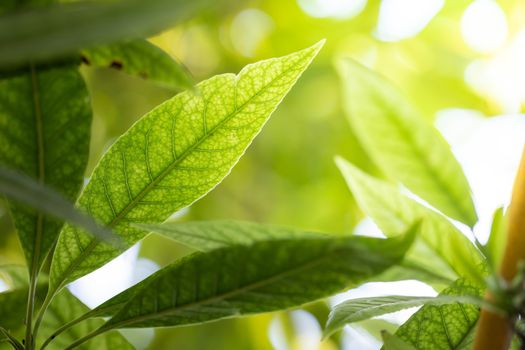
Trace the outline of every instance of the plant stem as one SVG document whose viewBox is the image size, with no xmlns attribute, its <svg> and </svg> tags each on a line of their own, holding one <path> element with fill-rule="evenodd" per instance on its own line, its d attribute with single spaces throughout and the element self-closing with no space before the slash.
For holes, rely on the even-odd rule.
<svg viewBox="0 0 525 350">
<path fill-rule="evenodd" d="M 507 231 L 507 240 L 502 262 L 499 273 L 509 283 L 516 275 L 518 268 L 518 263 L 525 260 L 525 149 L 524 149 L 516 178 L 514 184 L 511 203 L 509 207 L 509 219 Z M 513 325 L 515 320 L 500 316 L 488 310 L 483 309 L 479 319 L 476 336 L 474 343 L 473 350 L 504 350 L 508 349 L 513 333 Z M 494 297 L 487 291 L 486 299 L 490 301 Z"/>
<path fill-rule="evenodd" d="M 65 324 L 58 329 L 51 335 L 45 340 L 40 348 L 40 350 L 44 350 L 50 342 L 54 339 L 60 334 L 66 330 L 74 326 L 82 321 L 92 317 L 90 313 L 87 313 Z"/>
<path fill-rule="evenodd" d="M 32 272 L 30 277 L 29 286 L 28 298 L 27 305 L 25 323 L 26 323 L 25 344 L 25 350 L 33 350 L 33 342 L 32 325 L 36 292 L 38 278 L 38 274 L 35 274 Z"/>
<path fill-rule="evenodd" d="M 76 347 L 97 336 L 110 330 L 110 329 L 102 327 L 101 327 L 81 338 L 77 340 L 65 348 L 64 350 L 70 350 Z"/>
</svg>

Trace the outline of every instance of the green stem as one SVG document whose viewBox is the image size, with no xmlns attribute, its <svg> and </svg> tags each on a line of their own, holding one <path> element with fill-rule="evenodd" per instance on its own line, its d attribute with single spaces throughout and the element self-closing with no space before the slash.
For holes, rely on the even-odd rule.
<svg viewBox="0 0 525 350">
<path fill-rule="evenodd" d="M 42 321 L 46 311 L 49 305 L 53 298 L 53 295 L 50 296 L 48 293 L 37 315 L 33 329 L 33 337 L 36 339 L 40 325 Z"/>
<path fill-rule="evenodd" d="M 8 342 L 12 345 L 14 349 L 19 350 L 24 350 L 24 346 L 15 338 L 5 329 L 2 327 L 0 327 L 0 333 L 1 333 L 6 337 Z"/>
<path fill-rule="evenodd" d="M 37 282 L 38 278 L 36 273 L 36 275 L 32 273 L 30 277 L 28 297 L 26 313 L 26 317 L 25 321 L 26 325 L 25 342 L 25 346 L 26 350 L 31 350 L 34 348 L 33 345 L 32 322 L 33 318 L 34 308 L 36 293 Z"/>
</svg>

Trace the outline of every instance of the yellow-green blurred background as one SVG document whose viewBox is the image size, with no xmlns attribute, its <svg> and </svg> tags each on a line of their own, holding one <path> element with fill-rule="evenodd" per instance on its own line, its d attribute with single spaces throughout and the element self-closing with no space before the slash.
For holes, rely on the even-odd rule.
<svg viewBox="0 0 525 350">
<path fill-rule="evenodd" d="M 318 57 L 285 99 L 260 135 L 226 180 L 207 196 L 181 214 L 178 220 L 231 219 L 249 220 L 334 233 L 350 233 L 362 217 L 333 162 L 334 155 L 340 154 L 370 172 L 378 174 L 363 152 L 346 121 L 341 107 L 340 84 L 335 66 L 341 57 L 352 57 L 388 77 L 431 121 L 439 111 L 454 108 L 474 109 L 487 116 L 522 111 L 525 92 L 525 2 L 518 0 L 368 0 L 231 0 L 218 10 L 210 10 L 179 26 L 150 39 L 184 64 L 198 81 L 226 72 L 237 72 L 248 63 L 293 52 L 326 38 L 326 44 Z M 226 320 L 200 326 L 161 330 L 147 331 L 126 333 L 141 349 L 334 349 L 349 348 L 343 337 L 319 342 L 319 322 L 323 323 L 328 310 L 325 303 L 317 303 L 307 308 L 309 313 L 271 314 L 237 320 Z M 177 92 L 109 69 L 82 68 L 92 96 L 95 117 L 88 175 L 107 146 L 142 115 Z M 141 245 L 139 256 L 161 266 L 188 252 L 187 248 L 153 235 Z M 24 263 L 15 234 L 0 237 L 0 263 Z M 9 217 L 1 210 L 0 225 L 9 225 Z M 378 321 L 369 326 L 376 329 L 389 326 Z"/>
</svg>

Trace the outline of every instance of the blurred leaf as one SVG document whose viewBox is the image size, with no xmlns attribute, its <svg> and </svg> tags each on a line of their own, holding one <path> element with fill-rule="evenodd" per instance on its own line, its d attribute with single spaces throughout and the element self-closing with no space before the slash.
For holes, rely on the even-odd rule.
<svg viewBox="0 0 525 350">
<path fill-rule="evenodd" d="M 0 80 L 0 162 L 36 180 L 40 185 L 32 185 L 16 174 L 2 172 L 3 187 L 10 187 L 0 191 L 16 201 L 10 205 L 16 228 L 32 275 L 36 275 L 40 266 L 55 243 L 63 223 L 56 219 L 44 217 L 43 211 L 60 218 L 81 218 L 65 200 L 74 201 L 82 185 L 84 172 L 88 157 L 91 126 L 91 108 L 87 90 L 77 68 L 73 66 L 59 69 L 41 69 L 30 66 L 24 74 Z M 44 184 L 59 192 L 65 198 L 59 197 L 42 188 Z M 92 231 L 102 233 L 99 228 L 91 224 Z M 31 210 L 27 204 L 41 211 Z M 14 196 L 25 196 L 25 201 Z M 16 189 L 18 185 L 26 188 Z"/>
<path fill-rule="evenodd" d="M 96 236 L 103 240 L 117 244 L 119 239 L 109 230 L 98 225 L 97 222 L 74 207 L 75 206 L 60 194 L 49 188 L 22 174 L 0 166 L 0 193 L 13 200 L 19 202 L 43 212 L 82 227 Z"/>
<path fill-rule="evenodd" d="M 460 276 L 468 278 L 483 285 L 483 278 L 480 271 L 484 263 L 483 257 L 471 242 L 446 218 L 430 209 L 401 194 L 395 186 L 375 178 L 371 177 L 341 158 L 337 158 L 336 162 L 361 209 L 370 216 L 386 235 L 401 231 L 415 222 L 422 220 L 421 238 Z"/>
<path fill-rule="evenodd" d="M 220 220 L 216 221 L 209 221 L 178 223 L 166 223 L 158 225 L 137 224 L 135 226 L 144 230 L 154 232 L 173 239 L 176 241 L 198 250 L 202 251 L 206 251 L 233 245 L 250 245 L 255 242 L 279 239 L 284 239 L 301 238 L 305 239 L 314 238 L 324 238 L 328 236 L 317 233 L 309 233 L 294 229 L 248 222 Z"/>
<path fill-rule="evenodd" d="M 456 304 L 440 305 L 426 305 L 413 315 L 408 321 L 403 324 L 395 334 L 396 336 L 415 347 L 418 350 L 434 350 L 449 349 L 451 350 L 470 349 L 470 344 L 475 327 L 479 314 L 479 307 L 472 305 L 457 303 Z M 454 296 L 471 295 L 475 295 L 481 298 L 483 290 L 478 287 L 464 280 L 458 280 L 439 295 L 450 295 Z"/>
<path fill-rule="evenodd" d="M 89 49 L 82 50 L 82 59 L 84 63 L 97 67 L 105 67 L 117 69 L 127 74 L 154 81 L 172 88 L 181 89 L 188 89 L 192 88 L 194 84 L 193 79 L 190 74 L 183 65 L 176 61 L 160 48 L 142 39 L 138 39 L 104 46 L 99 46 Z"/>
<path fill-rule="evenodd" d="M 196 253 L 162 269 L 134 287 L 136 292 L 114 317 L 101 328 L 100 332 L 115 328 L 169 326 L 199 323 L 229 317 L 279 310 L 297 306 L 335 293 L 387 268 L 400 260 L 413 241 L 415 227 L 405 235 L 385 240 L 354 236 L 343 238 L 304 239 L 300 238 L 256 242 L 248 246 L 231 246 L 203 253 Z"/>
<path fill-rule="evenodd" d="M 493 219 L 489 238 L 486 247 L 488 255 L 488 259 L 492 265 L 493 271 L 499 271 L 499 266 L 502 260 L 507 236 L 507 225 L 508 217 L 504 213 L 502 208 L 498 208 L 493 215 Z"/>
<path fill-rule="evenodd" d="M 394 335 L 391 334 L 384 330 L 381 334 L 383 339 L 384 344 L 383 349 L 386 350 L 415 350 L 415 348 Z"/>
<path fill-rule="evenodd" d="M 11 67 L 32 62 L 54 58 L 73 53 L 78 50 L 101 44 L 105 44 L 120 40 L 149 36 L 190 17 L 211 1 L 201 0 L 186 1 L 182 0 L 120 0 L 109 2 L 79 2 L 59 4 L 24 11 L 5 14 L 0 18 L 0 67 Z"/>
<path fill-rule="evenodd" d="M 387 176 L 401 182 L 413 192 L 450 217 L 472 226 L 478 221 L 471 195 L 471 190 L 459 164 L 452 154 L 449 146 L 436 129 L 429 125 L 426 120 L 417 114 L 403 96 L 384 79 L 353 61 L 345 60 L 340 66 L 340 74 L 343 80 L 344 103 L 350 123 L 363 145 L 374 161 L 384 172 Z"/>
<path fill-rule="evenodd" d="M 39 338 L 37 342 L 39 348 L 43 341 L 66 322 L 75 318 L 89 311 L 89 309 L 66 289 L 63 289 L 56 297 L 48 309 L 40 327 Z M 45 347 L 49 350 L 61 350 L 67 347 L 71 343 L 101 326 L 105 322 L 100 319 L 90 319 L 62 333 Z M 130 350 L 135 348 L 118 332 L 110 332 L 94 339 L 78 347 L 78 349 L 87 350 L 111 350 L 115 349 L 122 350 Z"/>
<path fill-rule="evenodd" d="M 324 331 L 326 337 L 348 324 L 391 313 L 406 309 L 423 305 L 441 305 L 458 303 L 482 306 L 484 303 L 483 299 L 478 296 L 460 295 L 461 296 L 445 295 L 439 295 L 435 297 L 399 296 L 387 296 L 351 299 L 335 305 L 331 312 Z"/>
<path fill-rule="evenodd" d="M 145 232 L 132 227 L 132 223 L 157 223 L 166 220 L 172 213 L 193 203 L 215 187 L 228 174 L 278 105 L 316 55 L 322 46 L 321 42 L 311 47 L 284 57 L 262 61 L 245 67 L 238 75 L 228 74 L 216 76 L 195 86 L 198 92 L 187 91 L 178 95 L 159 106 L 145 116 L 116 141 L 100 161 L 78 202 L 93 216 L 117 231 L 130 247 L 145 236 Z M 82 230 L 66 225 L 60 236 L 52 262 L 50 284 L 50 296 L 66 284 L 100 267 L 119 254 L 117 250 L 85 234 Z"/>
<path fill-rule="evenodd" d="M 2 265 L 0 268 L 0 277 L 4 282 L 7 285 L 8 289 L 17 289 L 27 287 L 29 280 L 28 274 L 27 267 L 22 265 Z"/>
</svg>

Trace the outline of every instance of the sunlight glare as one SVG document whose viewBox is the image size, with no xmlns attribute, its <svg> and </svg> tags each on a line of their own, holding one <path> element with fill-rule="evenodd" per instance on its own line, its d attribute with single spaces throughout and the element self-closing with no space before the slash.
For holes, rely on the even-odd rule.
<svg viewBox="0 0 525 350">
<path fill-rule="evenodd" d="M 367 0 L 298 0 L 298 3 L 301 9 L 310 16 L 318 18 L 324 18 L 347 19 L 354 17 L 360 13 L 364 8 L 366 6 Z"/>
<path fill-rule="evenodd" d="M 475 0 L 466 9 L 461 20 L 461 32 L 464 40 L 469 47 L 475 51 L 481 53 L 490 53 L 500 48 L 505 42 L 508 32 L 508 27 L 506 17 L 504 12 L 497 2 L 492 0 Z"/>
</svg>

